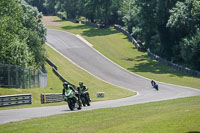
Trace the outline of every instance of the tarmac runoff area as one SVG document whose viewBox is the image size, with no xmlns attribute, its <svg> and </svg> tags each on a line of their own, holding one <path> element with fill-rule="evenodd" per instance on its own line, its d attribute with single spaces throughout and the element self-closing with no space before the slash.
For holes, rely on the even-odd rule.
<svg viewBox="0 0 200 133">
<path fill-rule="evenodd" d="M 121 99 L 115 100 L 96 102 L 91 103 L 91 106 L 87 107 L 83 107 L 81 111 L 92 110 L 96 109 L 116 107 L 137 104 L 166 100 L 200 95 L 200 90 L 195 89 L 188 87 L 173 85 L 159 82 L 159 91 L 157 91 L 151 87 L 150 79 L 145 78 L 130 72 L 121 67 L 110 60 L 104 56 L 92 47 L 92 45 L 81 37 L 73 34 L 57 30 L 48 29 L 47 34 L 47 41 L 48 45 L 58 52 L 74 64 L 101 80 L 119 87 L 131 90 L 137 92 L 136 96 L 129 97 Z M 18 109 L 4 110 L 0 111 L 0 124 L 6 124 L 4 123 L 19 121 L 34 118 L 66 113 L 75 112 L 77 111 L 70 111 L 67 105 L 63 105 L 61 106 L 56 106 L 42 107 L 32 108 Z"/>
</svg>

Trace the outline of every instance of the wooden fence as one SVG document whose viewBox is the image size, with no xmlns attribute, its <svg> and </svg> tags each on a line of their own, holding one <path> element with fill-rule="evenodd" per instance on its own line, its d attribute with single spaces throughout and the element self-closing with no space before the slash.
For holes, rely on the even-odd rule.
<svg viewBox="0 0 200 133">
<path fill-rule="evenodd" d="M 53 94 L 41 94 L 41 104 L 47 103 L 51 103 L 60 102 L 64 101 L 63 96 L 61 93 L 55 93 Z"/>
<path fill-rule="evenodd" d="M 20 94 L 16 95 L 10 95 L 0 96 L 0 107 L 12 106 L 17 105 L 32 104 L 32 94 Z"/>
</svg>

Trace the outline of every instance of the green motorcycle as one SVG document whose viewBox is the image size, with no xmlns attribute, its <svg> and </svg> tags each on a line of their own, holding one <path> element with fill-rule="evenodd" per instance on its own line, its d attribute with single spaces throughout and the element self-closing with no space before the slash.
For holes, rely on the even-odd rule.
<svg viewBox="0 0 200 133">
<path fill-rule="evenodd" d="M 70 110 L 74 110 L 76 108 L 79 110 L 81 110 L 81 106 L 82 106 L 80 101 L 78 99 L 79 94 L 75 92 L 71 91 L 73 90 L 68 90 L 65 95 L 64 97 L 65 97 L 68 104 Z"/>
</svg>

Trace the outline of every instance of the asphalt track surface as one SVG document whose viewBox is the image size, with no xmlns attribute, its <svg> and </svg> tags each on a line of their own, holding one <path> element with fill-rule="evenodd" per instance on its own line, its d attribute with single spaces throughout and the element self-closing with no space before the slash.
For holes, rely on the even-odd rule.
<svg viewBox="0 0 200 133">
<path fill-rule="evenodd" d="M 180 98 L 185 97 L 196 96 L 200 95 L 200 90 L 195 89 L 188 87 L 178 86 L 159 82 L 159 91 L 157 91 L 151 87 L 150 83 L 150 79 L 148 79 L 132 73 L 128 71 L 116 64 L 111 61 L 105 57 L 97 51 L 90 45 L 75 35 L 66 32 L 50 29 L 48 29 L 47 36 L 47 43 L 53 48 L 73 63 L 89 73 L 102 80 L 111 84 L 127 89 L 132 90 L 137 92 L 136 96 L 115 100 L 104 101 L 100 102 L 94 102 L 88 107 L 83 107 L 81 111 L 86 110 L 91 110 L 103 108 L 117 107 L 122 106 L 159 101 Z M 34 118 L 48 116 L 56 114 L 69 113 L 71 112 L 66 104 L 61 106 L 55 106 L 32 108 L 20 109 L 4 110 L 0 111 L 0 124 Z"/>
</svg>

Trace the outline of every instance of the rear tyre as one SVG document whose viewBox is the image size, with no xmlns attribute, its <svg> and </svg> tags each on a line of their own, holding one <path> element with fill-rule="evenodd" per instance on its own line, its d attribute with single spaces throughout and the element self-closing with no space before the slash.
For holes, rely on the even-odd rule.
<svg viewBox="0 0 200 133">
<path fill-rule="evenodd" d="M 78 101 L 78 103 L 79 107 L 76 109 L 81 110 L 82 105 L 80 101 Z"/>
<path fill-rule="evenodd" d="M 81 95 L 81 99 L 83 106 L 86 106 L 86 99 L 82 96 Z"/>
<path fill-rule="evenodd" d="M 86 95 L 87 106 L 90 106 L 90 101 L 91 101 L 89 97 L 89 94 Z"/>
</svg>

